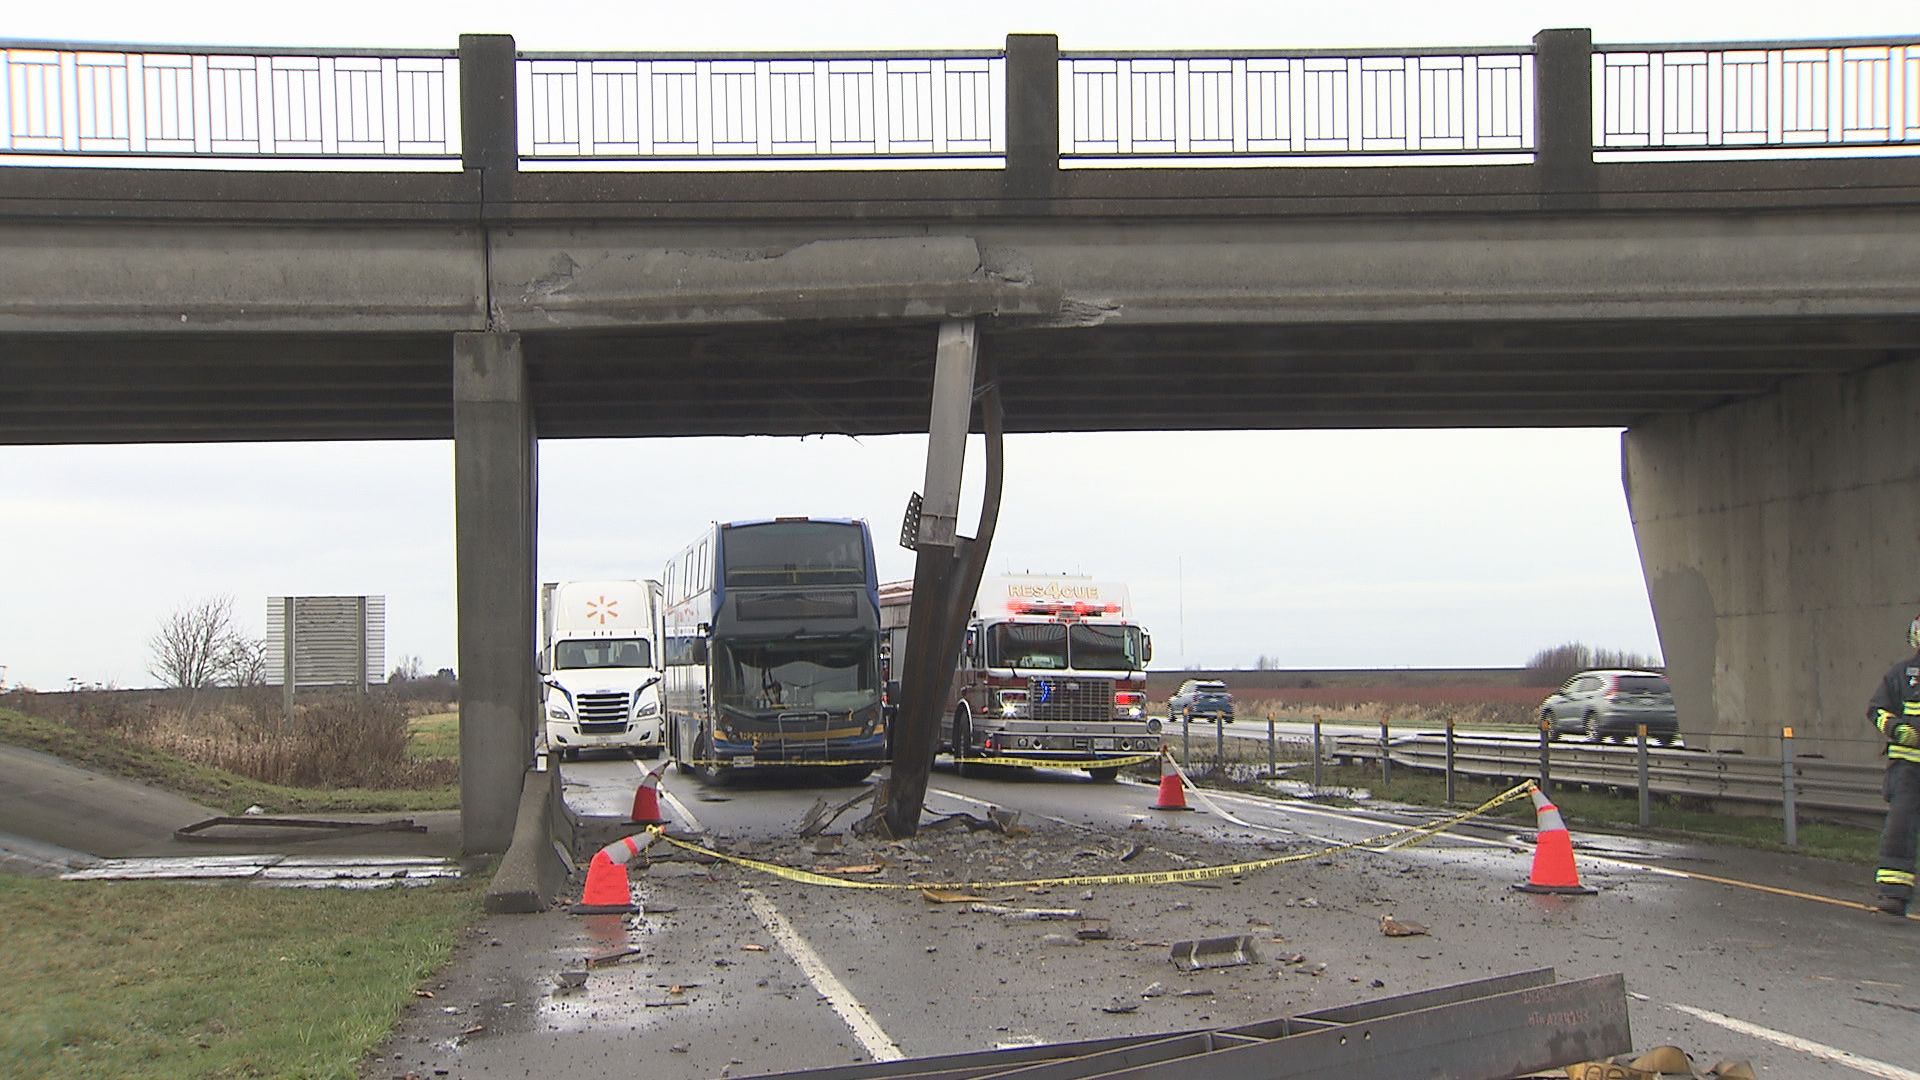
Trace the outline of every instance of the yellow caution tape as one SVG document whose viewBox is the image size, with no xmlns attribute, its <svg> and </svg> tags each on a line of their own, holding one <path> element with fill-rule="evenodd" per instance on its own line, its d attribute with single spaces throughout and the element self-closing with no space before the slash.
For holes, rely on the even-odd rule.
<svg viewBox="0 0 1920 1080">
<path fill-rule="evenodd" d="M 1022 888 L 1116 885 L 1176 884 L 1230 877 L 1288 864 L 1310 861 L 1347 851 L 1401 842 L 1417 843 L 1517 799 L 1528 796 L 1532 782 L 1517 785 L 1470 810 L 1431 823 L 1407 827 L 1363 840 L 1330 846 L 1311 851 L 1228 864 L 1167 871 L 1149 871 L 1007 880 L 896 883 L 853 880 L 725 853 L 665 834 L 662 826 L 652 827 L 667 843 L 693 853 L 802 884 L 877 891 L 938 890 L 978 892 Z"/>
</svg>

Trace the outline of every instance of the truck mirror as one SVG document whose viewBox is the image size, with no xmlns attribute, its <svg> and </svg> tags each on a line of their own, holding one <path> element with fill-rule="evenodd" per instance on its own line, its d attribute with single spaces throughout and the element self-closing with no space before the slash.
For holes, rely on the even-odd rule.
<svg viewBox="0 0 1920 1080">
<path fill-rule="evenodd" d="M 1153 650 L 1151 634 L 1143 632 L 1143 657 L 1144 661 L 1150 663 L 1153 658 Z"/>
<path fill-rule="evenodd" d="M 544 652 L 537 658 L 536 667 L 538 674 L 545 676 L 551 674 L 551 665 L 549 659 Z"/>
</svg>

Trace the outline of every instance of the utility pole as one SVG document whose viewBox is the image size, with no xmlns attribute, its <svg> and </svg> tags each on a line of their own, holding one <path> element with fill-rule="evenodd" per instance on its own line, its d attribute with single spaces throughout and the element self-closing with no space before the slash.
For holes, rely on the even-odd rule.
<svg viewBox="0 0 1920 1080">
<path fill-rule="evenodd" d="M 882 829 L 895 838 L 911 837 L 917 832 L 932 760 L 938 747 L 945 692 L 950 683 L 971 605 L 980 584 L 997 518 L 1003 475 L 1001 402 L 990 380 L 980 393 L 986 436 L 986 486 L 976 538 L 959 537 L 957 523 L 965 452 L 976 394 L 977 325 L 971 319 L 943 322 L 939 333 L 931 408 L 924 494 L 903 528 L 903 544 L 910 534 L 917 557 L 889 780 L 880 789 L 873 812 L 855 827 L 862 830 Z"/>
</svg>

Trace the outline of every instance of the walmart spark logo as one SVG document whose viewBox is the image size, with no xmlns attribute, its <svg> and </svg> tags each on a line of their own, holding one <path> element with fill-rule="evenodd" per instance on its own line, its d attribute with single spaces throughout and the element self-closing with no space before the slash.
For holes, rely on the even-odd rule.
<svg viewBox="0 0 1920 1080">
<path fill-rule="evenodd" d="M 617 621 L 619 617 L 617 609 L 618 601 L 609 599 L 602 595 L 593 601 L 589 601 L 587 605 L 587 617 L 604 626 L 610 620 Z"/>
</svg>

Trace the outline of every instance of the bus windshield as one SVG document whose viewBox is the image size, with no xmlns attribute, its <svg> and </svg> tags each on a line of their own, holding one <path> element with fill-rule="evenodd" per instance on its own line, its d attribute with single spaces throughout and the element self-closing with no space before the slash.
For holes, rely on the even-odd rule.
<svg viewBox="0 0 1920 1080">
<path fill-rule="evenodd" d="M 864 528 L 858 523 L 799 521 L 779 521 L 727 527 L 722 533 L 721 546 L 725 587 L 756 587 L 867 583 L 868 561 Z"/>
<path fill-rule="evenodd" d="M 1063 671 L 1067 666 L 1067 634 L 1065 626 L 1057 623 L 1002 623 L 994 626 L 989 639 L 989 666 Z"/>
<path fill-rule="evenodd" d="M 714 668 L 718 703 L 753 712 L 813 709 L 847 713 L 870 705 L 878 700 L 876 645 L 872 636 L 851 638 L 732 641 L 718 645 Z"/>
<path fill-rule="evenodd" d="M 1070 657 L 1073 669 L 1083 671 L 1122 670 L 1138 670 L 1142 665 L 1142 631 L 1137 627 L 1077 623 L 1070 627 Z"/>
<path fill-rule="evenodd" d="M 554 669 L 627 668 L 648 668 L 653 666 L 650 642 L 644 639 L 607 639 L 565 640 L 556 643 L 554 651 Z"/>
</svg>

